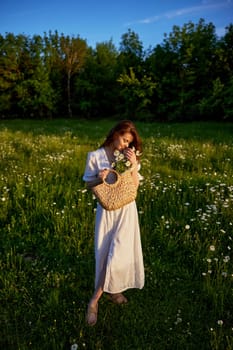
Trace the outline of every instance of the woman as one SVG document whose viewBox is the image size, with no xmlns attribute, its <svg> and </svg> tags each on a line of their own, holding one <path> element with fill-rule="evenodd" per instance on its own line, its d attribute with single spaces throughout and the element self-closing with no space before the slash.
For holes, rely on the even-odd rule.
<svg viewBox="0 0 233 350">
<path fill-rule="evenodd" d="M 95 223 L 95 260 L 96 264 L 95 275 L 95 290 L 88 305 L 87 314 L 87 323 L 92 326 L 97 323 L 98 302 L 104 291 L 108 294 L 113 302 L 119 304 L 127 303 L 127 298 L 121 293 L 130 288 L 143 288 L 144 284 L 144 269 L 137 209 L 135 200 L 119 209 L 110 211 L 106 210 L 98 203 L 97 207 Z M 138 171 L 140 167 L 138 154 L 134 153 L 134 149 L 141 153 L 141 140 L 135 127 L 131 121 L 125 120 L 117 124 L 109 133 L 100 148 L 95 151 L 88 153 L 85 171 L 83 178 L 89 189 L 101 183 L 106 179 L 111 168 L 115 160 L 114 153 L 117 150 L 123 153 L 132 165 L 131 175 L 134 183 L 137 189 L 139 185 L 140 175 Z"/>
</svg>

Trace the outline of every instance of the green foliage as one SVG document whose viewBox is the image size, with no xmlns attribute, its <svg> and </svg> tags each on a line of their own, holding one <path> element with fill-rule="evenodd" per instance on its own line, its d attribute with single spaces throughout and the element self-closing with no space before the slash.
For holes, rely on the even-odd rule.
<svg viewBox="0 0 233 350">
<path fill-rule="evenodd" d="M 105 295 L 100 301 L 98 324 L 93 328 L 88 328 L 85 322 L 85 314 L 88 301 L 93 291 L 94 273 L 93 229 L 96 201 L 86 189 L 82 180 L 87 152 L 98 147 L 114 121 L 110 120 L 100 121 L 96 124 L 85 121 L 80 122 L 60 119 L 56 121 L 5 121 L 0 123 L 0 278 L 0 348 L 5 349 L 70 349 L 73 344 L 77 344 L 79 349 L 176 349 L 231 350 L 233 345 L 232 320 L 232 285 L 233 263 L 232 253 L 233 165 L 232 123 L 200 123 L 180 124 L 136 123 L 143 140 L 143 153 L 141 161 L 141 173 L 144 178 L 139 188 L 137 200 L 145 265 L 146 283 L 142 291 L 130 290 L 126 292 L 129 303 L 121 307 L 110 303 Z"/>
<path fill-rule="evenodd" d="M 116 114 L 117 104 L 117 96 L 118 92 L 116 84 L 117 72 L 117 52 L 115 47 L 111 41 L 108 42 L 97 44 L 95 50 L 90 49 L 89 53 L 86 60 L 85 67 L 75 80 L 75 92 L 78 97 L 76 102 L 73 104 L 77 115 L 78 114 L 84 115 L 88 118 L 99 117 L 97 116 L 106 117 Z"/>
<path fill-rule="evenodd" d="M 135 74 L 132 67 L 129 68 L 129 74 L 121 74 L 117 80 L 120 84 L 122 86 L 121 95 L 123 97 L 124 101 L 126 115 L 127 115 L 134 119 L 141 110 L 145 110 L 151 102 L 150 98 L 153 94 L 154 89 L 156 88 L 156 84 L 151 79 L 151 77 L 143 76 L 141 80 L 138 79 Z"/>
<path fill-rule="evenodd" d="M 200 19 L 197 24 L 190 22 L 183 25 L 184 27 L 174 26 L 172 32 L 164 36 L 163 43 L 145 51 L 137 33 L 130 29 L 122 35 L 118 51 L 111 39 L 109 42 L 97 43 L 95 48 L 88 47 L 86 41 L 79 37 L 59 35 L 57 31 L 45 33 L 43 37 L 36 35 L 29 37 L 22 35 L 15 36 L 9 32 L 4 36 L 0 35 L 0 115 L 2 119 L 8 117 L 44 117 L 79 116 L 90 119 L 113 117 L 119 115 L 145 121 L 190 121 L 202 119 L 223 120 L 231 118 L 232 112 L 231 104 L 232 96 L 232 23 L 227 27 L 224 37 L 218 38 L 215 31 L 215 26 Z"/>
</svg>

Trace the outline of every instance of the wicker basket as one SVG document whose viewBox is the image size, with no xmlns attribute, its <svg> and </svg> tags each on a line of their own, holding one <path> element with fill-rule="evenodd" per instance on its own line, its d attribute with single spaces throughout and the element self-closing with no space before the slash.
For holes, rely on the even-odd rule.
<svg viewBox="0 0 233 350">
<path fill-rule="evenodd" d="M 109 183 L 105 181 L 98 185 L 93 187 L 92 190 L 94 194 L 98 201 L 104 209 L 109 210 L 114 210 L 118 209 L 131 202 L 135 200 L 137 193 L 137 189 L 133 181 L 132 176 L 130 170 L 128 170 L 121 174 L 112 169 L 108 169 L 111 173 L 115 174 L 116 180 L 114 183 Z"/>
</svg>

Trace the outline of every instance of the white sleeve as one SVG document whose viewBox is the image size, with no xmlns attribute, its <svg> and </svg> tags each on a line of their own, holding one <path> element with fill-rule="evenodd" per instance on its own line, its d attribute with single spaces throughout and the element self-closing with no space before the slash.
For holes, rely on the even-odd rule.
<svg viewBox="0 0 233 350">
<path fill-rule="evenodd" d="M 98 170 L 97 160 L 96 157 L 95 152 L 89 152 L 87 156 L 86 165 L 83 177 L 83 180 L 86 182 L 92 181 L 97 178 L 95 177 L 97 176 L 99 171 Z"/>
</svg>

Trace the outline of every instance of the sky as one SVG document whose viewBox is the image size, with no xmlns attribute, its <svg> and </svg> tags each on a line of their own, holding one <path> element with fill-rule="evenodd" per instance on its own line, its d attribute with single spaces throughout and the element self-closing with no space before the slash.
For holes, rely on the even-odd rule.
<svg viewBox="0 0 233 350">
<path fill-rule="evenodd" d="M 87 44 L 95 48 L 97 43 L 109 42 L 111 39 L 118 49 L 123 34 L 127 33 L 129 29 L 137 34 L 145 50 L 151 47 L 153 48 L 158 44 L 162 44 L 165 34 L 172 33 L 174 24 L 181 27 L 191 21 L 195 24 L 199 23 L 200 17 L 204 19 L 206 24 L 213 23 L 216 29 L 216 33 L 219 37 L 224 35 L 226 27 L 233 22 L 233 0 L 160 0 L 81 0 L 11 0 L 1 0 L 0 7 L 0 34 L 12 33 L 16 35 L 23 34 L 30 36 L 37 34 L 42 36 L 50 31 L 54 32 L 56 30 L 61 34 L 77 37 L 86 40 Z"/>
</svg>

